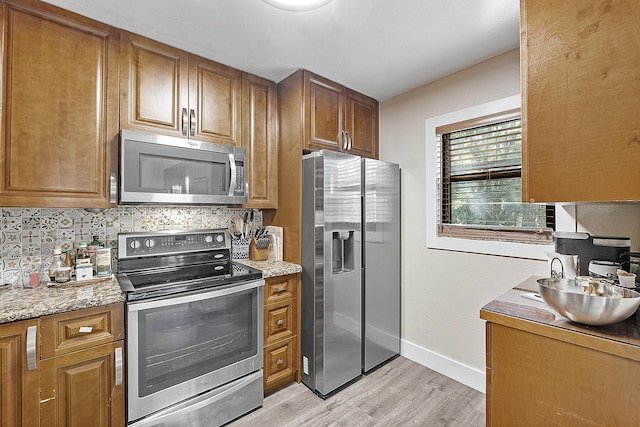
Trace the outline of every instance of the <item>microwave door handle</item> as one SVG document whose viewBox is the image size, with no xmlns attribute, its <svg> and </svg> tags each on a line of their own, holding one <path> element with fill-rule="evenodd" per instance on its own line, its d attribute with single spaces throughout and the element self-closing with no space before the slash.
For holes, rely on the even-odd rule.
<svg viewBox="0 0 640 427">
<path fill-rule="evenodd" d="M 230 174 L 230 180 L 228 196 L 234 196 L 234 191 L 236 187 L 237 181 L 237 177 L 236 166 L 234 156 L 235 155 L 231 153 L 229 154 Z"/>
<path fill-rule="evenodd" d="M 187 134 L 189 126 L 189 119 L 188 115 L 187 108 L 182 108 L 182 133 L 185 137 Z"/>
</svg>

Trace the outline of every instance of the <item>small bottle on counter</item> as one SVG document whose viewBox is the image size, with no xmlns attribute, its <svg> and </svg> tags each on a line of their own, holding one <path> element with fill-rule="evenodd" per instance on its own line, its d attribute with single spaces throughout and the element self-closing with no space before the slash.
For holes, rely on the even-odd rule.
<svg viewBox="0 0 640 427">
<path fill-rule="evenodd" d="M 102 242 L 100 242 L 97 235 L 93 235 L 93 240 L 89 243 L 87 247 L 93 271 L 93 275 L 95 275 L 97 270 L 96 265 L 96 253 L 97 249 L 104 246 Z"/>
<path fill-rule="evenodd" d="M 108 276 L 112 274 L 111 260 L 111 248 L 98 248 L 96 255 L 96 270 L 97 268 L 96 276 L 101 277 Z"/>
<path fill-rule="evenodd" d="M 63 264 L 64 267 L 69 267 L 70 271 L 70 277 L 74 277 L 74 269 L 75 263 L 70 249 L 66 251 L 66 253 Z"/>
<path fill-rule="evenodd" d="M 88 252 L 87 243 L 84 241 L 80 241 L 78 244 L 78 248 L 76 254 L 76 259 L 75 263 L 76 265 L 85 264 L 90 264 L 90 257 Z"/>
<path fill-rule="evenodd" d="M 56 278 L 56 269 L 63 266 L 63 262 L 61 246 L 55 246 L 53 250 L 53 257 L 50 265 L 48 269 L 48 275 L 51 282 L 54 282 Z"/>
</svg>

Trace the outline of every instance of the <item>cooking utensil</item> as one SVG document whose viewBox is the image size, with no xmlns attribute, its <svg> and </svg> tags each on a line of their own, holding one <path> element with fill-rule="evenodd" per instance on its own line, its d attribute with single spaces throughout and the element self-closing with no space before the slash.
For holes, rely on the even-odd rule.
<svg viewBox="0 0 640 427">
<path fill-rule="evenodd" d="M 640 305 L 640 293 L 632 290 L 613 285 L 606 281 L 574 279 L 549 278 L 537 280 L 540 294 L 546 303 L 557 311 L 563 316 L 575 322 L 596 326 L 607 325 L 623 321 L 635 313 Z M 590 285 L 596 293 L 588 295 L 584 293 Z"/>
</svg>

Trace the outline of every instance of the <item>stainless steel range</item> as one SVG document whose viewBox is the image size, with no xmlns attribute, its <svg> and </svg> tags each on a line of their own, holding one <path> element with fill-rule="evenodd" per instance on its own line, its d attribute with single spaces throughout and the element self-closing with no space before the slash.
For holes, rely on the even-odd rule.
<svg viewBox="0 0 640 427">
<path fill-rule="evenodd" d="M 127 297 L 126 324 L 128 424 L 132 426 L 219 426 L 262 405 L 263 397 L 263 331 L 262 308 L 264 280 L 261 271 L 230 261 L 230 237 L 226 230 L 213 230 L 124 233 L 119 235 L 118 280 Z"/>
</svg>

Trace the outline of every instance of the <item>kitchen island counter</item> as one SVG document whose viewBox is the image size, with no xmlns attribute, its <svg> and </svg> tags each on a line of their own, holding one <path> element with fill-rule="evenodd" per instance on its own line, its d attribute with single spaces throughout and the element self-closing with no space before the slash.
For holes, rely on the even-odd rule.
<svg viewBox="0 0 640 427">
<path fill-rule="evenodd" d="M 540 333 L 552 337 L 563 336 L 572 341 L 588 343 L 599 343 L 599 346 L 605 345 L 610 351 L 617 348 L 622 356 L 628 353 L 623 350 L 627 347 L 636 348 L 637 355 L 635 356 L 640 362 L 640 316 L 637 312 L 625 321 L 610 325 L 602 326 L 592 326 L 576 323 L 565 318 L 544 302 L 534 301 L 521 295 L 539 292 L 536 280 L 542 277 L 531 277 L 484 306 L 480 312 L 480 317 L 488 321 L 518 328 L 526 331 Z"/>
<path fill-rule="evenodd" d="M 486 321 L 486 426 L 521 425 L 541 426 L 556 425 L 581 427 L 587 425 L 609 425 L 634 427 L 638 425 L 637 400 L 640 390 L 640 323 L 638 312 L 623 322 L 605 326 L 587 326 L 567 320 L 543 302 L 521 296 L 538 292 L 537 277 L 532 277 L 484 306 L 480 311 L 480 317 Z"/>
<path fill-rule="evenodd" d="M 0 289 L 0 323 L 6 323 L 16 321 L 87 308 L 102 306 L 125 301 L 125 297 L 115 277 L 111 275 L 108 279 L 95 283 L 84 284 L 78 283 L 54 287 L 47 287 L 43 285 L 34 289 L 24 289 L 16 286 Z"/>
<path fill-rule="evenodd" d="M 263 272 L 263 278 L 266 278 L 282 276 L 299 273 L 303 270 L 300 265 L 284 261 L 253 261 L 249 259 L 234 259 L 234 261 L 260 270 Z"/>
</svg>

